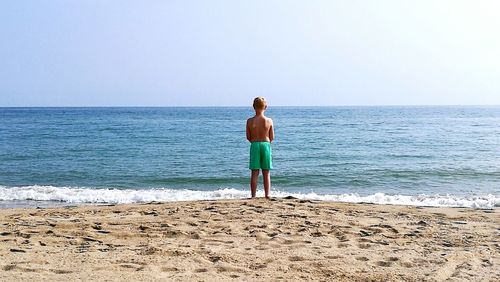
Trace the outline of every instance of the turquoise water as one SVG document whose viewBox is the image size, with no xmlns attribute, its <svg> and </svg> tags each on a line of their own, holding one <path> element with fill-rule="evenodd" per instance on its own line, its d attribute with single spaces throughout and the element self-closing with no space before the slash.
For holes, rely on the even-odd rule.
<svg viewBox="0 0 500 282">
<path fill-rule="evenodd" d="M 107 202 L 97 194 L 109 193 L 109 202 L 130 202 L 150 200 L 174 200 L 193 199 L 184 195 L 198 194 L 202 198 L 235 198 L 247 196 L 249 179 L 248 160 L 249 145 L 245 137 L 245 122 L 253 113 L 251 108 L 0 108 L 0 201 L 37 200 L 79 202 Z M 369 197 L 385 197 L 381 203 L 404 197 L 441 200 L 440 205 L 447 205 L 442 200 L 444 196 L 455 201 L 488 201 L 488 207 L 500 205 L 500 107 L 315 107 L 309 108 L 271 107 L 267 113 L 275 122 L 276 139 L 273 145 L 274 169 L 271 174 L 275 195 L 292 195 L 322 199 L 345 200 L 347 196 L 365 200 Z"/>
</svg>

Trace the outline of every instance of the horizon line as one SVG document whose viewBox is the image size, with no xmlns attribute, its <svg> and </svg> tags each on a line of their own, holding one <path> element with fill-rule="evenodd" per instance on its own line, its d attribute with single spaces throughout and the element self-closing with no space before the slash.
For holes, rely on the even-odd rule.
<svg viewBox="0 0 500 282">
<path fill-rule="evenodd" d="M 217 106 L 211 105 L 182 105 L 158 106 L 136 105 L 96 105 L 90 106 L 86 105 L 80 106 L 41 106 L 0 106 L 0 108 L 248 108 L 246 107 L 252 108 L 252 105 L 222 105 Z M 273 105 L 269 108 L 316 108 L 339 107 L 498 107 L 500 104 L 389 104 L 385 105 L 381 104 L 379 105 Z"/>
</svg>

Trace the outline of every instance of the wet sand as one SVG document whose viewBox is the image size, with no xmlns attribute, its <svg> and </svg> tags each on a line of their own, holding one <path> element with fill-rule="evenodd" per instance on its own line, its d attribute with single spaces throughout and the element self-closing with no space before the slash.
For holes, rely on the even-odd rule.
<svg viewBox="0 0 500 282">
<path fill-rule="evenodd" d="M 477 210 L 466 208 L 426 208 L 399 206 L 306 201 L 296 199 L 204 201 L 103 206 L 88 206 L 35 209 L 0 209 L 0 281 L 48 281 L 88 280 L 111 281 L 118 280 L 229 281 L 292 281 L 296 280 L 333 281 L 500 281 L 500 210 Z"/>
</svg>

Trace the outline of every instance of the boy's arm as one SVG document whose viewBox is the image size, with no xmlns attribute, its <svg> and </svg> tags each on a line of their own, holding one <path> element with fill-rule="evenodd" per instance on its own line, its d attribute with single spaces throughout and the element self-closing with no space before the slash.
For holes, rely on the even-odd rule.
<svg viewBox="0 0 500 282">
<path fill-rule="evenodd" d="M 250 119 L 248 119 L 246 125 L 246 137 L 249 142 L 251 140 L 251 136 L 250 127 L 249 125 Z"/>
<path fill-rule="evenodd" d="M 271 125 L 269 131 L 269 137 L 271 143 L 274 139 L 274 125 L 272 119 L 270 119 L 271 123 Z"/>
</svg>

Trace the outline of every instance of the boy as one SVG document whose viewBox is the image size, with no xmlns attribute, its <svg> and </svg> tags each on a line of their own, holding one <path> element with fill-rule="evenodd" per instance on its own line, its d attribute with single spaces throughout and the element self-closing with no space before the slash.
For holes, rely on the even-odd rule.
<svg viewBox="0 0 500 282">
<path fill-rule="evenodd" d="M 263 97 L 254 98 L 253 107 L 255 111 L 255 116 L 247 120 L 246 129 L 246 134 L 247 140 L 251 142 L 250 151 L 250 163 L 249 167 L 251 170 L 251 196 L 253 199 L 256 195 L 259 173 L 260 168 L 262 170 L 264 186 L 265 197 L 269 198 L 271 182 L 270 177 L 270 171 L 272 168 L 272 163 L 271 148 L 270 144 L 274 138 L 274 129 L 272 120 L 264 115 L 264 113 L 267 108 L 267 103 Z"/>
</svg>

